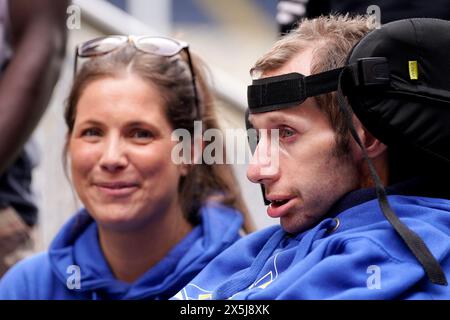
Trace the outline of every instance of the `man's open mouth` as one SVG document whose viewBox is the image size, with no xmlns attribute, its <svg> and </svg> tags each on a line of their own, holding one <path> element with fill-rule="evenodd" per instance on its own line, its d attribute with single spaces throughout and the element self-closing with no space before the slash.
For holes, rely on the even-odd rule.
<svg viewBox="0 0 450 320">
<path fill-rule="evenodd" d="M 289 196 L 268 196 L 266 199 L 270 201 L 270 205 L 267 208 L 267 212 L 270 217 L 274 218 L 278 218 L 286 214 L 295 204 L 295 197 Z"/>
<path fill-rule="evenodd" d="M 275 208 L 277 208 L 287 203 L 290 199 L 286 199 L 282 200 L 275 200 L 270 203 L 271 206 Z"/>
</svg>

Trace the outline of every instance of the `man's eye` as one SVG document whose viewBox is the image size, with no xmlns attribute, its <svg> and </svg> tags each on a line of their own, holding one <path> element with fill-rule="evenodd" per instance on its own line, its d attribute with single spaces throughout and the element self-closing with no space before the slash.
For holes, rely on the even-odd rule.
<svg viewBox="0 0 450 320">
<path fill-rule="evenodd" d="M 282 138 L 288 138 L 294 135 L 295 134 L 294 130 L 293 130 L 289 128 L 280 128 L 279 132 L 279 136 Z"/>
</svg>

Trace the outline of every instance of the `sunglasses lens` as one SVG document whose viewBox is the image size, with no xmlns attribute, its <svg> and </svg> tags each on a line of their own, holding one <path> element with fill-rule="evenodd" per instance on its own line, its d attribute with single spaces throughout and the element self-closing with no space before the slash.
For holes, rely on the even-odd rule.
<svg viewBox="0 0 450 320">
<path fill-rule="evenodd" d="M 116 48 L 120 45 L 126 41 L 126 38 L 118 37 L 106 37 L 104 38 L 94 39 L 83 44 L 79 49 L 79 55 L 82 57 L 87 57 L 95 55 L 109 52 Z"/>
<path fill-rule="evenodd" d="M 138 40 L 137 46 L 142 50 L 149 53 L 162 56 L 172 56 L 178 53 L 183 47 L 177 42 L 170 39 L 153 37 L 145 37 Z"/>
<path fill-rule="evenodd" d="M 148 36 L 138 37 L 130 37 L 118 35 L 98 38 L 88 41 L 77 47 L 77 54 L 75 54 L 74 71 L 74 77 L 76 74 L 76 69 L 78 57 L 86 58 L 106 54 L 110 52 L 129 41 L 134 44 L 137 49 L 147 53 L 161 56 L 170 57 L 180 53 L 181 50 L 186 49 L 187 62 L 192 76 L 192 82 L 195 98 L 195 102 L 198 116 L 201 115 L 198 101 L 195 75 L 187 43 L 177 41 L 169 38 Z"/>
</svg>

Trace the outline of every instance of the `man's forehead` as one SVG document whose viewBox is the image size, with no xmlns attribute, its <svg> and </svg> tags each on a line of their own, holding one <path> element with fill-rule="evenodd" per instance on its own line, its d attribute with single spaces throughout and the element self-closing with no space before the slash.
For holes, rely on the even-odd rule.
<svg viewBox="0 0 450 320">
<path fill-rule="evenodd" d="M 314 48 L 309 47 L 296 54 L 290 59 L 282 66 L 280 68 L 268 71 L 263 73 L 262 78 L 270 77 L 294 72 L 302 74 L 305 76 L 311 75 L 311 64 L 313 56 Z"/>
</svg>

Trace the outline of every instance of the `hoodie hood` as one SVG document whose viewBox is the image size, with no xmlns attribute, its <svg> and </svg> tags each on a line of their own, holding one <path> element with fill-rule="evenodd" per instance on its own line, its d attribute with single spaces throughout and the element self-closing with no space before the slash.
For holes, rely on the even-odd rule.
<svg viewBox="0 0 450 320">
<path fill-rule="evenodd" d="M 201 222 L 188 235 L 169 251 L 165 257 L 133 283 L 129 284 L 115 278 L 104 256 L 99 243 L 98 230 L 97 224 L 90 216 L 86 209 L 82 209 L 65 224 L 52 243 L 49 250 L 49 256 L 51 268 L 54 274 L 65 288 L 69 280 L 71 267 L 75 265 L 80 272 L 80 288 L 74 290 L 88 299 L 166 299 L 172 296 L 182 288 L 212 259 L 239 238 L 239 231 L 242 225 L 243 219 L 240 213 L 232 209 L 216 203 L 209 203 L 200 209 Z"/>
</svg>

